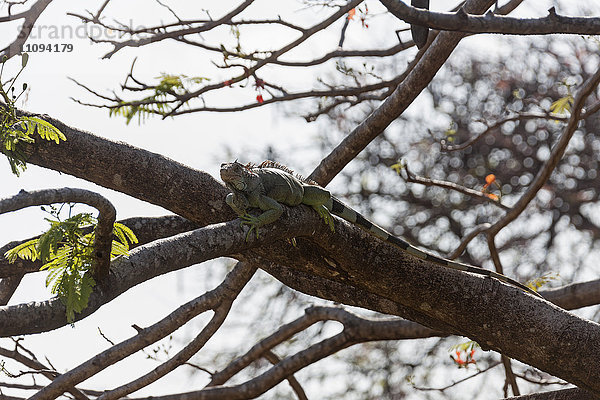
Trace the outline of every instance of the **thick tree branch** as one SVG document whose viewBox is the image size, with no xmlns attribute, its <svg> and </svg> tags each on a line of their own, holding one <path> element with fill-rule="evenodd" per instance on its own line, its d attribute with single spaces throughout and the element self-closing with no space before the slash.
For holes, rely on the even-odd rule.
<svg viewBox="0 0 600 400">
<path fill-rule="evenodd" d="M 104 285 L 96 288 L 90 296 L 88 307 L 80 314 L 75 315 L 76 321 L 91 314 L 100 307 L 134 286 L 157 276 L 214 258 L 245 250 L 257 245 L 257 240 L 245 241 L 245 233 L 239 229 L 239 219 L 225 224 L 218 224 L 177 235 L 175 237 L 159 240 L 132 250 L 128 258 L 121 258 L 114 262 Z M 4 337 L 41 332 L 58 328 L 67 324 L 64 305 L 58 298 L 47 301 L 0 307 L 0 337 Z M 270 234 L 265 228 L 261 240 L 273 240 L 283 232 Z M 296 232 L 300 235 L 302 230 Z"/>
<path fill-rule="evenodd" d="M 175 214 L 161 217 L 133 217 L 117 221 L 133 230 L 139 242 L 130 244 L 130 249 L 143 245 L 155 240 L 171 236 L 198 228 L 200 226 Z M 3 256 L 9 250 L 22 243 L 38 237 L 37 236 L 24 240 L 11 242 L 1 247 L 0 248 L 0 278 L 8 278 L 15 275 L 20 275 L 25 273 L 38 272 L 42 263 L 38 260 L 34 261 L 18 259 L 13 263 L 9 263 Z M 92 230 L 83 228 L 83 232 L 88 233 Z"/>
<path fill-rule="evenodd" d="M 591 281 L 566 285 L 558 288 L 540 290 L 540 294 L 549 301 L 567 310 L 571 310 L 600 304 L 600 280 L 596 279 Z"/>
<path fill-rule="evenodd" d="M 256 345 L 247 353 L 238 360 L 234 361 L 231 368 L 217 377 L 219 381 L 225 380 L 238 371 L 267 352 L 275 345 L 291 337 L 296 333 L 321 320 L 331 320 L 341 322 L 343 326 L 342 332 L 308 347 L 284 359 L 262 374 L 241 384 L 230 386 L 213 386 L 217 380 L 211 381 L 211 385 L 199 391 L 161 397 L 157 399 L 195 398 L 200 399 L 245 399 L 257 397 L 282 381 L 288 376 L 317 361 L 348 347 L 362 342 L 411 338 L 411 323 L 403 320 L 379 320 L 362 318 L 340 308 L 324 307 L 312 307 L 306 310 L 306 315 L 282 327 L 276 332 Z"/>
<path fill-rule="evenodd" d="M 536 393 L 514 397 L 507 398 L 506 400 L 598 400 L 598 396 L 595 395 L 585 390 L 578 388 L 571 388 L 567 389 L 563 389 L 555 391 Z"/>
<path fill-rule="evenodd" d="M 117 221 L 132 229 L 136 235 L 138 242 L 130 244 L 130 248 L 134 248 L 155 240 L 171 236 L 198 228 L 198 224 L 193 223 L 179 216 L 173 215 L 161 217 L 135 217 Z M 6 305 L 14 293 L 25 274 L 39 271 L 42 264 L 39 260 L 33 261 L 18 259 L 13 263 L 9 263 L 4 256 L 7 251 L 24 242 L 34 238 L 30 238 L 22 241 L 11 242 L 0 248 L 0 291 L 0 306 Z"/>
<path fill-rule="evenodd" d="M 253 346 L 247 353 L 233 361 L 224 369 L 214 374 L 207 387 L 222 385 L 235 375 L 278 345 L 318 322 L 329 321 L 337 321 L 361 331 L 357 336 L 361 342 L 380 340 L 398 340 L 431 337 L 442 334 L 410 321 L 394 319 L 380 320 L 362 318 L 341 308 L 323 307 L 311 307 L 305 310 L 305 315 L 281 327 L 275 332 Z"/>
<path fill-rule="evenodd" d="M 483 16 L 468 14 L 463 7 L 454 13 L 425 11 L 416 7 L 412 7 L 399 0 L 380 0 L 383 5 L 394 15 L 400 19 L 412 24 L 418 24 L 442 31 L 455 31 L 467 33 L 494 33 L 520 35 L 537 35 L 561 33 L 566 34 L 595 35 L 600 34 L 600 18 L 594 17 L 571 17 L 558 15 L 552 6 L 547 17 L 541 18 L 516 18 L 493 14 L 491 10 Z"/>
<path fill-rule="evenodd" d="M 174 356 L 151 371 L 138 378 L 133 381 L 106 392 L 97 400 L 116 400 L 136 391 L 151 384 L 185 363 L 201 349 L 203 348 L 206 343 L 217 331 L 220 328 L 228 314 L 235 299 L 243 287 L 241 285 L 233 290 L 229 287 L 229 292 L 221 296 L 220 303 L 212 307 L 214 311 L 212 318 L 195 338 Z M 237 266 L 246 274 L 247 281 L 249 280 L 256 269 L 248 266 Z"/>
</svg>

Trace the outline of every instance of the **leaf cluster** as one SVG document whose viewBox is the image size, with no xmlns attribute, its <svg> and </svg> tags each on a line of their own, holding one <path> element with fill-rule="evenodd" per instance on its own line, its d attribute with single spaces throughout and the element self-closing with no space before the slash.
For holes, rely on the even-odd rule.
<svg viewBox="0 0 600 400">
<path fill-rule="evenodd" d="M 6 252 L 5 256 L 9 262 L 14 263 L 18 258 L 33 261 L 40 260 L 43 264 L 40 270 L 47 270 L 46 286 L 50 288 L 51 292 L 59 297 L 65 306 L 68 322 L 74 321 L 75 312 L 79 313 L 87 307 L 89 297 L 95 285 L 93 277 L 93 270 L 95 230 L 90 231 L 90 227 L 97 225 L 97 220 L 89 213 L 79 213 L 63 221 L 46 219 L 50 224 L 50 228 L 39 237 L 23 243 Z M 112 241 L 111 260 L 120 256 L 128 256 L 129 244 L 139 242 L 132 230 L 123 224 L 114 223 L 113 233 L 116 239 Z"/>
<path fill-rule="evenodd" d="M 15 89 L 14 84 L 17 78 L 26 66 L 28 59 L 28 54 L 24 53 L 22 57 L 22 67 L 18 74 L 7 82 L 8 87 L 5 90 L 1 77 L 6 58 L 2 60 L 0 72 L 0 97 L 4 102 L 3 107 L 0 107 L 0 151 L 5 154 L 9 162 L 12 172 L 17 176 L 26 169 L 26 157 L 24 149 L 24 144 L 35 142 L 34 135 L 36 131 L 42 139 L 56 142 L 58 144 L 62 140 L 67 140 L 63 133 L 51 124 L 41 119 L 34 117 L 21 117 L 17 116 L 15 104 L 18 99 L 27 89 L 27 84 L 23 83 L 22 92 L 15 96 Z"/>
<path fill-rule="evenodd" d="M 189 77 L 183 74 L 179 75 L 174 75 L 163 73 L 155 79 L 159 80 L 156 86 L 152 87 L 153 93 L 139 101 L 131 102 L 121 101 L 118 106 L 110 109 L 109 116 L 125 116 L 127 125 L 137 114 L 138 118 L 138 124 L 144 122 L 149 115 L 156 114 L 166 116 L 174 109 L 170 102 L 174 98 L 179 99 L 189 94 L 192 86 L 199 84 L 208 79 L 203 77 Z"/>
</svg>

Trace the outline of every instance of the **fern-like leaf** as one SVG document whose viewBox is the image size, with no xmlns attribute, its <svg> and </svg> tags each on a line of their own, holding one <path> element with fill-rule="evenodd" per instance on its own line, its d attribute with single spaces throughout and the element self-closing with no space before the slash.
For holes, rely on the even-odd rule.
<svg viewBox="0 0 600 400">
<path fill-rule="evenodd" d="M 128 241 L 133 244 L 138 243 L 138 239 L 132 230 L 127 226 L 117 222 L 114 222 L 114 233 L 124 245 Z"/>
<path fill-rule="evenodd" d="M 38 238 L 24 243 L 6 252 L 5 256 L 10 262 L 14 262 L 17 258 L 34 260 L 41 259 L 43 263 L 41 270 L 47 270 L 46 285 L 52 293 L 57 295 L 66 307 L 66 314 L 69 322 L 74 321 L 75 313 L 79 313 L 86 307 L 95 282 L 92 276 L 94 231 L 84 234 L 82 229 L 97 224 L 97 220 L 89 213 L 79 213 L 63 221 L 49 220 L 50 228 Z M 130 228 L 120 223 L 115 223 L 113 230 L 117 240 L 112 241 L 111 259 L 120 256 L 128 256 L 129 243 L 137 243 L 138 239 Z"/>
<path fill-rule="evenodd" d="M 15 262 L 17 258 L 25 259 L 26 260 L 35 261 L 39 258 L 39 254 L 37 250 L 37 245 L 38 239 L 33 239 L 26 242 L 22 243 L 11 249 L 7 251 L 4 255 L 7 260 L 11 263 Z"/>
<path fill-rule="evenodd" d="M 570 113 L 574 100 L 573 96 L 570 94 L 557 100 L 552 103 L 550 107 L 550 111 L 555 114 L 561 115 L 565 114 Z"/>
<path fill-rule="evenodd" d="M 28 134 L 32 135 L 37 127 L 38 135 L 42 138 L 49 141 L 53 141 L 57 144 L 59 144 L 61 140 L 65 141 L 67 140 L 64 134 L 53 125 L 48 122 L 36 117 L 23 117 L 23 121 L 29 122 L 28 127 Z"/>
<path fill-rule="evenodd" d="M 129 246 L 125 245 L 118 241 L 114 241 L 112 242 L 111 255 L 111 260 L 117 257 L 122 256 L 127 256 L 129 253 Z"/>
</svg>

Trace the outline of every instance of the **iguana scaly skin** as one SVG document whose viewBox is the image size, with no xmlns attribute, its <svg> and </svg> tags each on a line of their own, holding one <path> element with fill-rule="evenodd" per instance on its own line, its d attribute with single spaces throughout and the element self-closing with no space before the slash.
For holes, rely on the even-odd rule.
<svg viewBox="0 0 600 400">
<path fill-rule="evenodd" d="M 258 166 L 250 164 L 245 165 L 237 162 L 222 164 L 220 170 L 221 178 L 232 192 L 226 196 L 226 202 L 243 220 L 241 224 L 250 226 L 246 239 L 254 232 L 257 238 L 260 227 L 275 221 L 283 214 L 283 204 L 288 206 L 307 205 L 316 210 L 327 225 L 334 230 L 332 213 L 367 231 L 378 238 L 393 245 L 418 258 L 453 269 L 494 278 L 540 297 L 534 290 L 514 280 L 496 272 L 466 264 L 445 259 L 419 249 L 398 237 L 394 236 L 370 221 L 332 196 L 329 191 L 312 182 L 304 180 L 282 165 L 267 160 Z M 263 211 L 257 217 L 247 213 L 249 208 L 258 208 Z"/>
</svg>

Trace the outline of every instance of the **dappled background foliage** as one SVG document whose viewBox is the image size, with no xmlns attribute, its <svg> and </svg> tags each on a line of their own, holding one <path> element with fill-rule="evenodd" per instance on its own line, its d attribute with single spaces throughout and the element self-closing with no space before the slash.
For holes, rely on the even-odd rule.
<svg viewBox="0 0 600 400">
<path fill-rule="evenodd" d="M 553 103 L 567 96 L 592 73 L 597 61 L 597 44 L 593 39 L 515 40 L 505 40 L 499 47 L 499 52 L 511 52 L 495 59 L 486 59 L 471 48 L 459 49 L 406 116 L 402 117 L 361 154 L 359 159 L 343 175 L 341 189 L 346 188 L 350 200 L 394 232 L 416 243 L 446 255 L 456 248 L 463 237 L 480 224 L 494 222 L 504 211 L 493 203 L 443 188 L 405 182 L 405 170 L 398 175 L 391 167 L 402 160 L 412 174 L 444 181 L 479 191 L 483 190 L 488 175 L 493 174 L 496 181 L 484 191 L 498 197 L 502 204 L 511 206 L 530 183 L 548 156 L 552 145 L 564 128 L 562 117 L 568 116 L 568 110 L 552 108 Z M 548 183 L 524 215 L 501 234 L 502 243 L 497 243 L 502 253 L 506 273 L 527 280 L 550 271 L 559 272 L 566 281 L 578 280 L 581 269 L 598 236 L 598 221 L 593 215 L 598 199 L 598 116 L 594 114 L 582 121 L 570 144 L 569 149 Z M 481 241 L 467 248 L 461 259 L 481 265 L 490 257 Z M 330 116 L 337 124 L 343 116 L 351 126 L 362 117 L 361 113 L 341 111 Z M 565 240 L 586 246 L 564 258 Z M 463 149 L 451 150 L 477 137 L 481 138 Z"/>
</svg>

